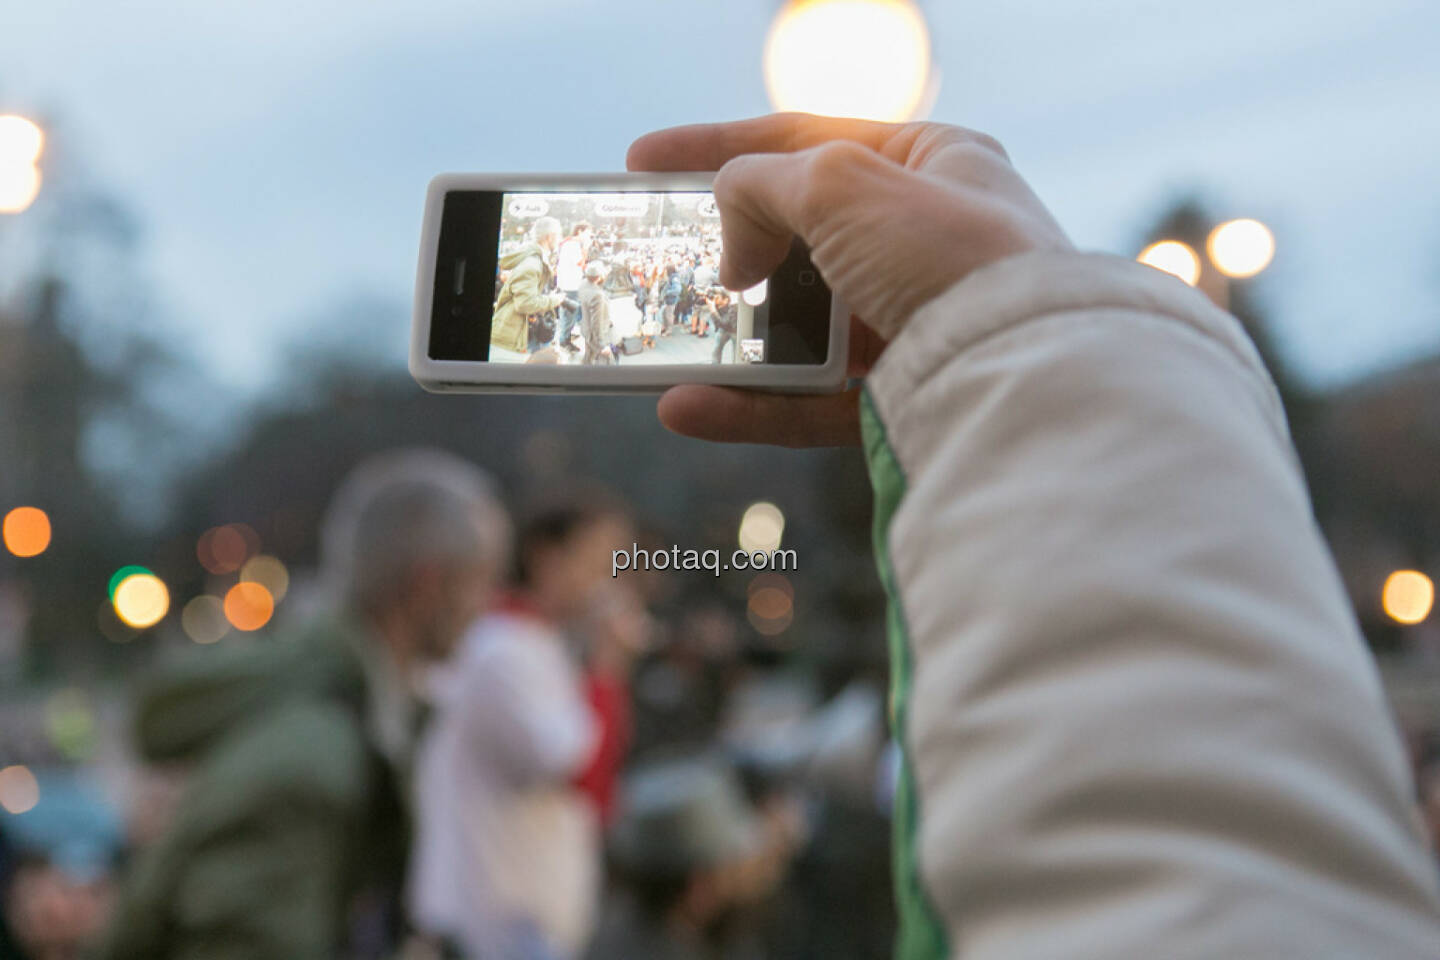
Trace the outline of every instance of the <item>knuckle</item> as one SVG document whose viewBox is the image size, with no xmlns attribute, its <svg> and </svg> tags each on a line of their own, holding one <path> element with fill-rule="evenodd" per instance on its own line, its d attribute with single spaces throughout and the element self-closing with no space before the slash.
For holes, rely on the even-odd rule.
<svg viewBox="0 0 1440 960">
<path fill-rule="evenodd" d="M 711 189 L 717 200 L 722 203 L 734 196 L 739 180 L 743 178 L 745 169 L 750 161 L 749 156 L 740 156 L 730 160 L 723 164 L 713 179 Z"/>
<path fill-rule="evenodd" d="M 829 207 L 837 201 L 852 193 L 855 179 L 874 159 L 874 154 L 862 145 L 848 141 L 834 141 L 815 148 L 809 151 L 804 163 L 803 175 L 800 179 L 800 209 L 816 212 Z"/>
<path fill-rule="evenodd" d="M 933 123 L 915 123 L 906 126 L 909 165 L 921 166 L 940 153 L 968 152 L 1009 163 L 1009 156 L 1001 143 L 989 134 L 957 126 Z"/>
<path fill-rule="evenodd" d="M 967 131 L 970 142 L 981 149 L 989 152 L 1008 162 L 1010 158 L 1007 152 L 999 140 L 988 134 L 977 131 Z"/>
<path fill-rule="evenodd" d="M 871 150 L 853 141 L 837 140 L 816 147 L 809 151 L 807 166 L 812 179 L 821 179 L 826 181 L 847 179 L 873 155 Z"/>
</svg>

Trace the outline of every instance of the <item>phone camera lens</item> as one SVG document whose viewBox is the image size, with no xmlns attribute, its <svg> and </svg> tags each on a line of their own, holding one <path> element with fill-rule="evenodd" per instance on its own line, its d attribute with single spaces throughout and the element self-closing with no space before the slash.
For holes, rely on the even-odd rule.
<svg viewBox="0 0 1440 960">
<path fill-rule="evenodd" d="M 797 275 L 797 283 L 801 286 L 814 286 L 818 279 L 815 271 L 811 270 L 801 270 Z"/>
</svg>

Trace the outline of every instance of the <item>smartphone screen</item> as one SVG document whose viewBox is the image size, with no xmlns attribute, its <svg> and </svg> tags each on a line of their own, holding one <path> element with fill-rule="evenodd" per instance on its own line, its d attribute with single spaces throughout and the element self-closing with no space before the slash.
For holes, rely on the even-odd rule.
<svg viewBox="0 0 1440 960">
<path fill-rule="evenodd" d="M 462 190 L 446 192 L 437 252 L 429 345 L 430 359 L 512 364 L 539 363 L 586 366 L 647 365 L 824 364 L 829 351 L 830 293 L 799 242 L 773 277 L 747 290 L 727 290 L 718 282 L 722 245 L 719 213 L 712 193 L 701 191 L 503 191 Z"/>
</svg>

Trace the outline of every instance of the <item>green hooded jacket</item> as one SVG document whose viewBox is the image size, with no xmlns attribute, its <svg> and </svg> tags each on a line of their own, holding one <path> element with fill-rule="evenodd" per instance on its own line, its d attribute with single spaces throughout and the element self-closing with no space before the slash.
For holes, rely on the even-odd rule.
<svg viewBox="0 0 1440 960">
<path fill-rule="evenodd" d="M 159 671 L 137 700 L 136 732 L 140 753 L 151 762 L 182 762 L 193 766 L 173 820 L 157 842 L 139 852 L 125 880 L 110 930 L 99 955 L 106 960 L 304 960 L 337 957 L 347 943 L 351 904 L 360 896 L 397 897 L 403 877 L 409 823 L 396 775 L 368 739 L 366 682 L 355 629 L 332 623 L 313 626 L 295 640 L 235 650 L 211 649 Z"/>
<path fill-rule="evenodd" d="M 527 350 L 529 318 L 554 308 L 564 299 L 561 295 L 542 292 L 549 283 L 551 275 L 543 249 L 532 241 L 520 249 L 500 258 L 499 267 L 511 271 L 498 296 L 491 324 L 490 343 L 521 353 Z"/>
</svg>

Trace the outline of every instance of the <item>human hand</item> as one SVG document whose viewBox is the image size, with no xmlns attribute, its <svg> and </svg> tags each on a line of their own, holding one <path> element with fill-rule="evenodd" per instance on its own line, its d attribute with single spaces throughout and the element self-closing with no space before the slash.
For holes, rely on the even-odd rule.
<svg viewBox="0 0 1440 960">
<path fill-rule="evenodd" d="M 767 277 L 784 258 L 795 234 L 807 241 L 815 264 L 830 286 L 856 311 L 850 330 L 850 376 L 864 376 L 915 310 L 979 267 L 1031 249 L 1071 249 L 1063 231 L 1013 168 L 1000 145 L 984 134 L 942 124 L 920 123 L 897 125 L 790 113 L 731 123 L 679 127 L 646 135 L 632 144 L 626 163 L 631 170 L 719 170 L 713 185 L 725 241 L 720 280 L 729 289 L 745 289 Z M 787 396 L 685 384 L 665 392 L 657 409 L 662 423 L 678 433 L 719 441 L 770 443 L 796 447 L 844 445 L 858 443 L 858 390 L 823 396 Z"/>
</svg>

